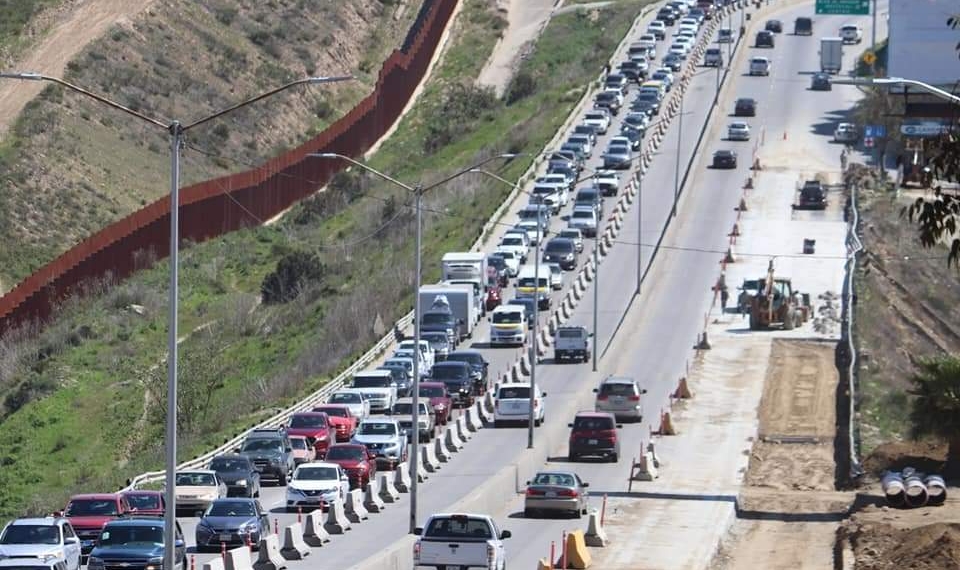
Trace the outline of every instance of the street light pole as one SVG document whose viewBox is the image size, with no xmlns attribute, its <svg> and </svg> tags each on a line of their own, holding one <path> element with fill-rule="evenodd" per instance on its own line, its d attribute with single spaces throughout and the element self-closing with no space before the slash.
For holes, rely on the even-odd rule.
<svg viewBox="0 0 960 570">
<path fill-rule="evenodd" d="M 637 210 L 637 268 L 636 295 L 640 296 L 643 273 L 642 252 L 642 192 L 644 169 L 642 162 L 637 172 L 636 180 L 638 185 L 636 206 Z"/>
<path fill-rule="evenodd" d="M 535 286 L 533 320 L 534 318 L 533 337 L 531 345 L 532 353 L 530 357 L 531 369 L 529 393 L 529 411 L 528 434 L 528 441 L 527 445 L 528 449 L 534 449 L 534 440 L 535 412 L 534 412 L 536 377 L 536 364 L 538 356 L 538 340 L 540 284 L 539 278 L 541 251 L 541 224 L 538 215 L 537 224 L 537 241 L 535 255 L 536 255 L 534 276 Z"/>
<path fill-rule="evenodd" d="M 176 120 L 167 123 L 159 119 L 142 114 L 130 108 L 57 77 L 27 72 L 1 72 L 0 79 L 16 79 L 54 83 L 155 126 L 166 129 L 171 135 L 170 242 L 170 281 L 168 327 L 168 372 L 167 393 L 168 397 L 165 429 L 164 528 L 164 568 L 174 569 L 175 553 L 176 499 L 174 494 L 177 451 L 178 310 L 179 210 L 180 153 L 186 131 L 253 103 L 298 85 L 328 83 L 352 80 L 353 76 L 313 77 L 296 80 L 251 98 L 186 125 Z"/>
<path fill-rule="evenodd" d="M 412 439 L 408 467 L 411 479 L 411 497 L 408 524 L 408 532 L 412 534 L 416 530 L 417 518 L 417 504 L 419 483 L 418 478 L 418 468 L 420 459 L 419 450 L 420 443 L 419 432 L 420 343 L 421 339 L 420 322 L 422 313 L 420 299 L 422 256 L 422 197 L 427 192 L 465 174 L 478 171 L 481 166 L 498 159 L 511 159 L 519 155 L 514 153 L 499 154 L 485 159 L 474 165 L 444 178 L 426 187 L 419 183 L 413 186 L 404 183 L 362 162 L 340 153 L 325 152 L 306 154 L 307 157 L 343 160 L 407 191 L 414 195 L 416 216 L 415 259 L 414 321 L 413 319 L 415 346 L 413 352 L 413 369 L 412 406 L 413 410 L 412 425 Z"/>
<path fill-rule="evenodd" d="M 684 109 L 683 111 L 684 95 L 682 92 L 680 98 L 678 131 L 677 136 L 677 150 L 675 164 L 675 180 L 674 197 L 671 215 L 672 217 L 676 217 L 679 197 L 679 180 L 680 158 L 682 143 L 683 123 Z"/>
<path fill-rule="evenodd" d="M 598 256 L 600 242 L 599 217 L 595 232 L 595 239 L 593 255 L 594 270 L 593 285 L 593 332 L 592 355 L 592 371 L 597 372 L 597 357 L 598 353 L 597 346 L 599 342 L 598 328 L 599 278 L 600 269 L 599 266 L 599 254 Z M 599 202 L 599 188 L 595 196 L 595 211 Z"/>
<path fill-rule="evenodd" d="M 958 96 L 921 81 L 903 78 L 891 77 L 886 78 L 864 77 L 838 77 L 831 80 L 832 84 L 863 86 L 878 86 L 899 85 L 911 87 L 915 87 L 922 91 L 929 93 L 939 98 L 950 102 L 956 105 L 960 104 L 960 96 Z"/>
</svg>

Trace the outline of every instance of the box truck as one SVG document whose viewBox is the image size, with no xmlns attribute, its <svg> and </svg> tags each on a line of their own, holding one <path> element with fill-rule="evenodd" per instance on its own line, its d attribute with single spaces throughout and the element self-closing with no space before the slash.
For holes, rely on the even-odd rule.
<svg viewBox="0 0 960 570">
<path fill-rule="evenodd" d="M 421 327 L 421 332 L 437 329 L 430 329 L 430 321 L 441 322 L 440 313 L 448 310 L 459 325 L 456 342 L 472 336 L 473 329 L 478 319 L 477 307 L 474 297 L 474 288 L 470 285 L 439 284 L 422 286 L 419 293 L 421 308 L 421 322 L 416 325 Z"/>
<path fill-rule="evenodd" d="M 842 68 L 843 46 L 841 37 L 827 37 L 821 39 L 820 53 L 821 71 L 828 73 L 835 74 L 840 72 Z"/>
</svg>

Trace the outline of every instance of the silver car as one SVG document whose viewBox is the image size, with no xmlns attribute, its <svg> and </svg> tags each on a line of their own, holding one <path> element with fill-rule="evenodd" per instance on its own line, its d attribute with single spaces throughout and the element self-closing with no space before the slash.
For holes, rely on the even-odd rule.
<svg viewBox="0 0 960 570">
<path fill-rule="evenodd" d="M 538 472 L 532 480 L 526 482 L 527 486 L 524 503 L 524 516 L 531 519 L 534 514 L 550 512 L 573 515 L 578 518 L 587 513 L 588 501 L 587 483 L 582 481 L 576 473 L 564 471 Z"/>
<path fill-rule="evenodd" d="M 598 388 L 593 390 L 596 395 L 595 411 L 612 413 L 617 419 L 626 418 L 639 422 L 643 417 L 643 407 L 641 401 L 641 396 L 646 393 L 647 389 L 641 389 L 634 378 L 610 376 L 603 380 Z"/>
</svg>

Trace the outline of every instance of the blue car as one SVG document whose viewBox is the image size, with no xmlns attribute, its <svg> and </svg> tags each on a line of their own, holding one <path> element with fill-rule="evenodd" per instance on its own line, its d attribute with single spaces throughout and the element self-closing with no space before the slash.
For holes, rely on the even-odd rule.
<svg viewBox="0 0 960 570">
<path fill-rule="evenodd" d="M 91 552 L 87 564 L 87 570 L 105 570 L 109 568 L 154 568 L 158 570 L 162 567 L 164 556 L 164 520 L 158 517 L 144 518 L 133 518 L 110 521 L 103 528 L 94 548 Z M 176 524 L 174 570 L 186 570 L 185 558 L 186 546 L 179 523 Z"/>
</svg>

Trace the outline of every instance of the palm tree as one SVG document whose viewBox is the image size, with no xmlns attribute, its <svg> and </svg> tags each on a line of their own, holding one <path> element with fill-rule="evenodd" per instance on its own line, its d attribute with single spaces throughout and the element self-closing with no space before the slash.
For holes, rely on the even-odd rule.
<svg viewBox="0 0 960 570">
<path fill-rule="evenodd" d="M 919 362 L 919 370 L 911 379 L 913 387 L 910 391 L 914 398 L 910 415 L 914 437 L 933 435 L 948 440 L 948 462 L 955 467 L 960 466 L 960 359 L 951 355 L 924 359 Z"/>
</svg>

